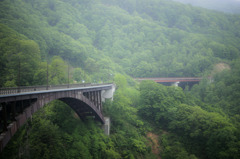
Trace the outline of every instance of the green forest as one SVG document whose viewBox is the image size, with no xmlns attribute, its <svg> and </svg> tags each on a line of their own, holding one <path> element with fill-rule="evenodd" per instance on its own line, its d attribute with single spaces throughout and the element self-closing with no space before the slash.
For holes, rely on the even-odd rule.
<svg viewBox="0 0 240 159">
<path fill-rule="evenodd" d="M 66 84 L 70 79 L 70 83 L 115 83 L 117 87 L 113 101 L 107 100 L 103 107 L 103 114 L 111 118 L 111 131 L 109 136 L 104 134 L 100 124 L 92 119 L 81 120 L 69 106 L 57 100 L 50 103 L 37 112 L 33 116 L 14 136 L 0 155 L 1 159 L 55 158 L 108 159 L 118 158 L 135 159 L 240 159 L 240 31 L 240 15 L 220 12 L 192 6 L 169 0 L 4 0 L 0 0 L 0 88 L 25 86 Z M 133 78 L 141 77 L 203 77 L 199 84 L 184 89 L 173 86 L 166 86 L 150 81 L 136 82 Z"/>
</svg>

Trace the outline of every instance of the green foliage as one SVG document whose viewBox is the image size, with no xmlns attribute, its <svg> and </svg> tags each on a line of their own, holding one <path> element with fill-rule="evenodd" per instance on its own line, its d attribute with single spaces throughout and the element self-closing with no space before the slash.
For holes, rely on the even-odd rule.
<svg viewBox="0 0 240 159">
<path fill-rule="evenodd" d="M 143 116 L 150 119 L 155 123 L 162 123 L 162 124 L 166 123 L 165 120 L 167 120 L 169 115 L 170 110 L 174 108 L 185 101 L 185 96 L 181 88 L 177 87 L 167 87 L 159 84 L 152 81 L 142 81 L 140 85 L 140 90 L 141 108 L 139 109 L 139 113 Z"/>
<path fill-rule="evenodd" d="M 213 105 L 211 106 L 220 109 L 226 113 L 228 115 L 237 115 L 240 109 L 239 104 L 240 95 L 239 93 L 240 89 L 239 80 L 240 82 L 239 62 L 239 58 L 235 60 L 234 60 L 231 65 L 231 70 L 227 69 L 224 70 L 215 74 L 212 78 L 215 81 L 211 83 L 208 79 L 201 81 L 199 85 L 194 86 L 194 87 L 191 92 L 195 96 L 199 98 L 203 101 L 207 103 Z"/>
<path fill-rule="evenodd" d="M 54 85 L 58 84 L 67 83 L 67 76 L 66 71 L 68 68 L 67 64 L 65 64 L 61 57 L 55 56 L 54 56 L 52 60 L 51 64 L 49 68 L 49 83 L 52 84 L 56 84 Z"/>
<path fill-rule="evenodd" d="M 230 119 L 223 112 L 224 116 L 216 112 L 209 112 L 205 110 L 198 106 L 190 106 L 185 104 L 187 101 L 185 96 L 182 91 L 173 87 L 165 87 L 150 81 L 145 81 L 140 84 L 140 94 L 142 102 L 141 108 L 139 110 L 140 115 L 150 122 L 159 127 L 159 126 L 173 133 L 177 136 L 179 136 L 174 146 L 169 146 L 172 144 L 165 144 L 163 156 L 165 158 L 189 158 L 188 152 L 192 153 L 202 158 L 237 158 L 239 155 L 239 153 L 233 153 L 238 147 L 238 127 L 232 124 Z M 171 156 L 170 152 L 177 151 L 174 154 L 177 156 Z M 165 143 L 164 135 L 162 139 Z M 185 149 L 180 145 L 182 144 L 184 145 Z"/>
<path fill-rule="evenodd" d="M 125 88 L 127 86 L 127 82 L 126 78 L 122 75 L 120 74 L 116 74 L 114 77 L 114 83 L 115 83 L 117 87 L 121 88 Z"/>
<path fill-rule="evenodd" d="M 34 80 L 33 84 L 36 85 L 40 85 L 47 84 L 47 78 L 48 72 L 47 74 L 48 67 L 50 67 L 47 62 L 42 62 L 39 64 L 38 71 L 37 69 L 33 77 L 33 82 Z M 50 75 L 50 72 L 49 73 Z"/>
<path fill-rule="evenodd" d="M 79 83 L 84 81 L 88 83 L 90 80 L 90 79 L 86 73 L 80 68 L 75 68 L 73 74 L 73 80 L 74 80 L 78 83 Z"/>
<path fill-rule="evenodd" d="M 138 1 L 132 0 L 126 0 L 119 2 L 113 0 L 87 1 L 45 0 L 41 1 L 31 0 L 20 0 L 18 1 L 1 1 L 0 23 L 4 24 L 15 31 L 15 34 L 22 34 L 25 36 L 24 40 L 32 40 L 39 46 L 41 59 L 47 61 L 54 56 L 59 56 L 75 68 L 81 68 L 85 73 L 91 77 L 92 81 L 101 82 L 113 81 L 113 74 L 124 72 L 133 77 L 182 76 L 202 76 L 213 64 L 221 59 L 228 61 L 240 57 L 239 46 L 239 16 L 223 14 L 164 0 L 142 0 Z M 17 85 L 16 75 L 16 71 L 6 71 L 10 73 L 11 78 L 4 74 L 4 81 L 2 87 L 6 81 L 6 85 Z M 22 76 L 22 85 L 43 84 L 43 81 L 39 81 L 31 79 L 30 72 L 26 75 Z M 53 79 L 51 83 L 55 84 L 65 82 L 64 78 L 60 77 L 62 79 Z M 11 50 L 15 48 L 15 44 L 5 43 Z M 36 70 L 32 72 L 38 72 L 36 79 L 43 70 Z M 10 32 L 3 28 L 3 30 L 6 34 Z M 23 65 L 24 69 L 31 66 Z M 10 41 L 14 41 L 13 37 Z"/>
<path fill-rule="evenodd" d="M 2 24 L 0 24 L 1 25 L 0 34 L 1 38 L 0 45 L 1 50 L 0 48 L 1 61 L 0 63 L 1 67 L 0 71 L 1 75 L 0 86 L 4 86 L 6 87 L 10 86 L 31 85 L 33 84 L 33 77 L 35 72 L 38 69 L 40 61 L 40 52 L 39 47 L 37 43 L 31 40 L 26 40 L 28 39 L 24 36 L 19 34 L 14 31 L 6 26 Z"/>
<path fill-rule="evenodd" d="M 162 134 L 161 137 L 161 143 L 160 141 L 163 150 L 162 151 L 162 158 L 167 159 L 197 159 L 197 157 L 195 155 L 191 154 L 189 156 L 189 154 L 184 148 L 182 144 L 181 144 L 176 136 L 172 134 Z"/>
<path fill-rule="evenodd" d="M 104 114 L 111 117 L 111 138 L 116 148 L 117 152 L 119 152 L 122 158 L 150 158 L 153 156 L 149 150 L 149 146 L 147 146 L 147 142 L 143 135 L 147 132 L 148 128 L 146 124 L 141 119 L 137 114 L 137 109 L 139 102 L 138 91 L 133 88 L 129 87 L 126 83 L 124 76 L 119 74 L 116 78 L 120 80 L 120 84 L 114 96 L 114 102 L 107 101 L 104 105 Z"/>
</svg>

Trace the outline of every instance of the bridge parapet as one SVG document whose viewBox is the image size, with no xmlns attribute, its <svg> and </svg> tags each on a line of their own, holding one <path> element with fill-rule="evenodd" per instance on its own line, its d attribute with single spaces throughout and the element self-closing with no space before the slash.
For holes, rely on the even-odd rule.
<svg viewBox="0 0 240 159">
<path fill-rule="evenodd" d="M 15 94 L 30 92 L 35 92 L 47 90 L 54 90 L 61 89 L 76 88 L 83 87 L 100 86 L 104 84 L 97 84 L 85 83 L 83 84 L 71 84 L 67 85 L 69 84 L 61 85 L 50 85 L 46 86 L 48 85 L 42 86 L 28 86 L 14 87 L 4 88 L 0 88 L 0 95 Z M 104 85 L 106 85 L 105 83 Z"/>
</svg>

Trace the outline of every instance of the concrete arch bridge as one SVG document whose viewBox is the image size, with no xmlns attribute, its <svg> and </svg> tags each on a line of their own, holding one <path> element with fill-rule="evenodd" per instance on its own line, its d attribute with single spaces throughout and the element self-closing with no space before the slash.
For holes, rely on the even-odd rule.
<svg viewBox="0 0 240 159">
<path fill-rule="evenodd" d="M 0 153 L 11 138 L 16 132 L 37 110 L 41 108 L 48 103 L 54 100 L 60 100 L 64 102 L 70 106 L 78 115 L 82 119 L 88 116 L 92 116 L 103 124 L 106 122 L 102 113 L 102 102 L 104 102 L 106 98 L 111 100 L 115 91 L 115 84 L 103 84 L 99 85 L 85 84 L 75 84 L 73 85 L 63 85 L 48 87 L 50 86 L 31 87 L 9 88 L 0 89 L 0 147 Z"/>
</svg>

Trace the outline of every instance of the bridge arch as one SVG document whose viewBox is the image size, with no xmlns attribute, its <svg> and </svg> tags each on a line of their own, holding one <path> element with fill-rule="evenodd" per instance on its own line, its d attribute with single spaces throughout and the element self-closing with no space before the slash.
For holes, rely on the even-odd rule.
<svg viewBox="0 0 240 159">
<path fill-rule="evenodd" d="M 67 99 L 66 97 L 64 98 L 57 99 L 65 103 L 73 109 L 82 120 L 83 120 L 88 116 L 93 116 L 95 119 L 103 124 L 104 124 L 104 118 L 101 111 L 100 106 L 99 108 L 94 105 L 91 101 L 87 99 L 83 100 L 68 97 Z"/>
</svg>

